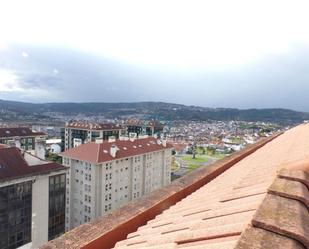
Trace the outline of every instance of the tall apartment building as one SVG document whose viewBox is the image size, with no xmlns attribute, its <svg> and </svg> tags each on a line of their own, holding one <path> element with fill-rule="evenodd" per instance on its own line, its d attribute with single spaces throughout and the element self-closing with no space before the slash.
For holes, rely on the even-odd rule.
<svg viewBox="0 0 309 249">
<path fill-rule="evenodd" d="M 104 141 L 99 139 L 95 142 L 90 142 L 66 151 L 60 154 L 63 158 L 63 164 L 70 168 L 67 178 L 67 197 L 66 230 L 69 230 L 105 214 L 117 208 L 130 201 L 140 197 L 154 190 L 170 183 L 171 179 L 171 154 L 172 146 L 163 141 L 152 138 L 134 139 L 123 138 L 119 140 L 114 140 Z"/>
<path fill-rule="evenodd" d="M 65 127 L 62 133 L 62 137 L 64 148 L 62 149 L 67 150 L 88 142 L 93 142 L 97 138 L 103 138 L 103 140 L 108 140 L 109 137 L 115 137 L 117 140 L 121 135 L 125 134 L 125 128 L 119 125 L 108 123 L 103 124 L 101 123 L 95 123 L 87 121 L 71 121 L 66 123 Z"/>
<path fill-rule="evenodd" d="M 141 135 L 145 135 L 152 136 L 156 135 L 160 136 L 163 132 L 164 128 L 164 125 L 159 122 L 155 121 L 146 121 L 134 119 L 130 119 L 125 122 L 127 132 L 128 136 L 130 133 L 136 133 L 138 138 Z"/>
<path fill-rule="evenodd" d="M 15 147 L 11 147 L 0 145 L 0 249 L 12 249 L 24 246 L 23 248 L 36 248 L 50 240 L 64 233 L 65 225 L 65 178 L 67 168 L 61 165 L 41 160 Z"/>
</svg>

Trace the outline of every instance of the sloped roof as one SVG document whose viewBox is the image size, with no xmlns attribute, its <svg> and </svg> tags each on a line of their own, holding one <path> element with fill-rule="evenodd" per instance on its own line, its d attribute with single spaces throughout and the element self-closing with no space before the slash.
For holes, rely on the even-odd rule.
<svg viewBox="0 0 309 249">
<path fill-rule="evenodd" d="M 305 165 L 309 166 L 309 125 L 303 125 L 289 131 L 238 163 L 212 181 L 150 221 L 135 232 L 130 234 L 127 239 L 117 243 L 115 248 L 183 248 L 201 248 L 208 249 L 221 248 L 309 248 L 309 218 L 308 214 L 309 204 L 309 192 L 305 185 L 298 180 L 282 178 L 283 173 L 288 176 L 296 172 L 303 174 L 300 178 L 309 180 L 309 174 L 304 171 L 291 171 L 281 170 L 278 176 L 278 171 L 284 165 L 289 165 L 299 161 Z M 269 237 L 267 242 L 258 241 L 257 237 Z M 291 198 L 287 197 L 289 191 Z M 268 242 L 268 246 L 262 245 Z M 272 244 L 272 240 L 277 241 Z M 248 234 L 252 234 L 247 238 Z"/>
<path fill-rule="evenodd" d="M 18 178 L 40 174 L 48 173 L 54 171 L 63 170 L 67 168 L 59 164 L 53 162 L 35 165 L 33 166 L 29 166 L 19 149 L 15 147 L 8 148 L 0 148 L 0 182 Z"/>
<path fill-rule="evenodd" d="M 35 132 L 30 129 L 31 128 L 25 127 L 15 127 L 13 128 L 0 128 L 0 138 L 8 138 L 17 136 L 22 137 L 35 136 L 39 136 L 46 135 L 45 133 L 41 132 Z"/>
<path fill-rule="evenodd" d="M 68 128 L 80 129 L 95 130 L 120 130 L 125 128 L 118 124 L 108 123 L 98 123 L 87 121 L 71 121 L 66 124 L 67 129 Z"/>
<path fill-rule="evenodd" d="M 181 248 L 200 249 L 229 249 L 233 248 L 242 249 L 300 249 L 309 248 L 309 218 L 308 214 L 309 204 L 309 125 L 301 125 L 286 132 L 273 140 L 268 138 L 212 165 L 197 170 L 175 181 L 170 185 L 126 205 L 117 210 L 90 223 L 81 226 L 42 247 L 47 249 L 54 248 L 102 248 L 133 249 L 137 248 L 158 249 Z"/>
<path fill-rule="evenodd" d="M 85 161 L 93 163 L 100 163 L 110 161 L 115 159 L 119 159 L 152 152 L 162 150 L 168 148 L 173 148 L 168 143 L 165 148 L 162 144 L 158 144 L 156 139 L 152 137 L 148 137 L 150 138 L 136 139 L 134 141 L 126 140 L 116 140 L 115 142 L 111 142 L 105 141 L 101 143 L 90 142 L 76 147 L 68 150 L 60 154 L 61 156 L 66 157 L 72 158 L 78 160 Z M 117 146 L 118 150 L 115 158 L 111 157 L 110 150 L 112 146 Z"/>
</svg>

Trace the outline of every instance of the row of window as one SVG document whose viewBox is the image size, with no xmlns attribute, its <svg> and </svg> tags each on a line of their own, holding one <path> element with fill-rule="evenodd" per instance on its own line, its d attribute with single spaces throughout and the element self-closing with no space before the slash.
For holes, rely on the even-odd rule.
<svg viewBox="0 0 309 249">
<path fill-rule="evenodd" d="M 28 146 L 21 145 L 21 149 L 24 150 L 32 150 L 33 149 L 32 145 L 28 145 Z"/>
<path fill-rule="evenodd" d="M 87 202 L 91 203 L 91 196 L 87 195 L 85 195 L 85 202 Z"/>
<path fill-rule="evenodd" d="M 85 204 L 84 208 L 85 212 L 90 213 L 91 213 L 91 207 L 90 206 L 86 206 Z"/>
<path fill-rule="evenodd" d="M 86 184 L 84 185 L 85 187 L 85 191 L 90 192 L 91 192 L 91 185 Z"/>
<path fill-rule="evenodd" d="M 89 216 L 85 215 L 84 218 L 84 222 L 90 222 L 91 218 Z"/>
<path fill-rule="evenodd" d="M 112 189 L 112 184 L 110 183 L 105 185 L 105 190 L 107 191 Z"/>
<path fill-rule="evenodd" d="M 111 194 L 106 194 L 105 197 L 105 201 L 111 200 L 112 198 L 112 194 L 110 193 Z"/>
<path fill-rule="evenodd" d="M 85 174 L 85 179 L 89 181 L 91 181 L 91 174 Z"/>
<path fill-rule="evenodd" d="M 106 211 L 111 210 L 112 206 L 112 204 L 107 204 L 109 205 L 105 205 L 105 212 L 108 212 Z"/>
</svg>

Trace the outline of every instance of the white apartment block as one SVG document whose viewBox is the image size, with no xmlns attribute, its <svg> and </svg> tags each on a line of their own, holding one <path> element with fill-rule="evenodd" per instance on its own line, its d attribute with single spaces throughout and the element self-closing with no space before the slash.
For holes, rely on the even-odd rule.
<svg viewBox="0 0 309 249">
<path fill-rule="evenodd" d="M 67 178 L 66 191 L 66 230 L 72 229 L 86 222 L 88 222 L 113 210 L 132 200 L 140 197 L 171 182 L 171 154 L 172 146 L 163 141 L 153 138 L 131 139 L 124 138 L 119 140 L 105 141 L 99 140 L 81 145 L 61 153 L 64 165 L 70 168 Z"/>
<path fill-rule="evenodd" d="M 125 128 L 119 125 L 110 123 L 96 123 L 88 121 L 71 121 L 66 123 L 65 127 L 62 133 L 62 139 L 64 143 L 64 150 L 67 150 L 88 142 L 94 142 L 98 138 L 103 138 L 103 140 L 107 140 L 111 137 L 115 137 L 117 140 L 120 136 L 125 134 Z"/>
</svg>

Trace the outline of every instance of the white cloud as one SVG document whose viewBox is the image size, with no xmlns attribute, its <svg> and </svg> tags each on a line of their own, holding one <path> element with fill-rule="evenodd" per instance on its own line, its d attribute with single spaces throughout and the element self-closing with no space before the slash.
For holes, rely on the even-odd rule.
<svg viewBox="0 0 309 249">
<path fill-rule="evenodd" d="M 21 53 L 22 57 L 26 58 L 30 56 L 29 55 L 27 52 L 24 51 Z"/>
<path fill-rule="evenodd" d="M 139 0 L 109 1 L 95 0 L 85 1 L 61 0 L 45 1 L 34 0 L 22 1 L 11 0 L 0 2 L 0 26 L 1 34 L 0 43 L 15 42 L 61 45 L 78 48 L 98 54 L 130 62 L 183 66 L 190 67 L 220 67 L 243 64 L 253 61 L 262 56 L 286 53 L 294 45 L 300 43 L 309 44 L 309 32 L 307 32 L 309 2 L 305 0 L 237 0 L 233 1 L 227 0 L 165 0 L 147 1 Z"/>
<path fill-rule="evenodd" d="M 18 77 L 12 72 L 7 70 L 4 70 L 0 69 L 0 92 L 13 92 L 22 90 L 19 86 L 17 81 Z"/>
</svg>

